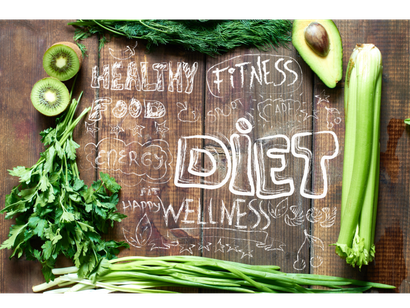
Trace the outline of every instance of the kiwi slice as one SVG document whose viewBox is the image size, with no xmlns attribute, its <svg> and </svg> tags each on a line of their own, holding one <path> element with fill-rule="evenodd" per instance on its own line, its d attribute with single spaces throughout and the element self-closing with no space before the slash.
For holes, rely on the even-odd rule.
<svg viewBox="0 0 410 308">
<path fill-rule="evenodd" d="M 82 56 L 81 52 L 79 48 L 76 44 L 68 42 L 60 42 L 55 44 L 48 48 L 43 57 L 43 66 L 46 72 L 49 76 L 54 77 L 62 81 L 65 81 L 70 79 L 76 75 L 80 68 L 82 63 Z"/>
<path fill-rule="evenodd" d="M 55 116 L 60 114 L 66 109 L 70 102 L 70 95 L 66 85 L 57 79 L 52 77 L 46 77 L 36 82 L 33 87 L 31 93 L 31 100 L 34 107 L 41 113 L 47 116 Z"/>
</svg>

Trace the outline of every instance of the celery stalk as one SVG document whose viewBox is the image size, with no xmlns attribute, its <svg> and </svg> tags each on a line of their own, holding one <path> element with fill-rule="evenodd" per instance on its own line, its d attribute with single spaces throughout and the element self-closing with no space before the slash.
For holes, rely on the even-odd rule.
<svg viewBox="0 0 410 308">
<path fill-rule="evenodd" d="M 343 166 L 342 196 L 341 209 L 341 221 L 339 237 L 336 245 L 336 252 L 340 257 L 345 258 L 348 264 L 361 266 L 366 265 L 374 259 L 375 250 L 374 243 L 374 234 L 377 206 L 379 174 L 379 162 L 380 150 L 379 141 L 382 74 L 382 61 L 381 54 L 377 47 L 372 44 L 357 44 L 350 58 L 346 74 L 345 97 L 345 116 L 346 120 L 344 161 Z"/>
</svg>

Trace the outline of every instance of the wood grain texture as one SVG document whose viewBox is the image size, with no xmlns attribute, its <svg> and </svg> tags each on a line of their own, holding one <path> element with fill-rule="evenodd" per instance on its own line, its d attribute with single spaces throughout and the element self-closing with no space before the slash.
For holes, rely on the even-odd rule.
<svg viewBox="0 0 410 308">
<path fill-rule="evenodd" d="M 393 292 L 409 293 L 410 244 L 409 239 L 409 154 L 410 130 L 402 122 L 410 116 L 409 103 L 409 20 L 334 20 L 342 36 L 344 52 L 343 59 L 344 76 L 350 55 L 356 43 L 373 43 L 381 50 L 384 64 L 383 79 L 381 129 L 381 166 L 379 203 L 376 234 L 376 260 L 365 269 L 352 268 L 336 255 L 332 243 L 336 242 L 339 230 L 344 138 L 344 77 L 333 90 L 325 87 L 292 46 L 261 52 L 255 49 L 240 48 L 213 58 L 171 46 L 159 47 L 148 53 L 142 41 L 113 38 L 99 52 L 97 36 L 84 41 L 88 51 L 76 83 L 75 97 L 84 92 L 77 114 L 87 107 L 93 108 L 74 132 L 74 140 L 82 146 L 77 152 L 81 177 L 89 185 L 98 178 L 100 171 L 107 172 L 118 180 L 122 187 L 117 209 L 129 217 L 109 231 L 105 238 L 127 241 L 131 247 L 120 251 L 120 256 L 197 255 L 254 264 L 278 264 L 283 271 L 333 275 L 392 284 L 398 288 Z M 17 165 L 32 166 L 43 149 L 38 135 L 41 130 L 54 125 L 54 120 L 41 115 L 32 107 L 29 96 L 33 84 L 45 75 L 42 65 L 43 52 L 53 43 L 64 40 L 72 41 L 74 29 L 65 24 L 69 21 L 47 20 L 1 20 L 0 25 L 0 143 L 1 147 L 0 174 L 3 179 L 0 190 L 0 201 L 18 182 L 6 172 Z M 33 285 L 43 282 L 40 265 L 35 262 L 8 258 L 10 251 L 0 250 L 0 293 L 30 292 Z M 336 149 L 334 135 L 327 132 L 336 133 L 339 150 L 336 157 L 326 162 L 327 192 L 326 197 L 317 199 L 302 196 L 301 191 L 307 194 L 320 194 L 326 188 L 320 163 L 323 155 L 332 155 Z M 6 239 L 12 222 L 0 217 L 0 242 Z M 287 197 L 290 185 L 274 181 L 293 180 L 294 192 Z M 259 198 L 253 188 L 257 187 L 258 176 L 262 188 Z M 104 76 L 105 68 L 108 78 L 96 86 L 98 77 Z M 226 178 L 226 183 L 214 190 L 210 186 L 220 184 Z M 69 265 L 69 260 L 61 260 L 59 266 Z M 310 169 L 307 178 L 303 179 L 305 168 Z M 184 292 L 203 292 L 183 289 Z M 215 172 L 207 176 L 216 165 Z"/>
</svg>

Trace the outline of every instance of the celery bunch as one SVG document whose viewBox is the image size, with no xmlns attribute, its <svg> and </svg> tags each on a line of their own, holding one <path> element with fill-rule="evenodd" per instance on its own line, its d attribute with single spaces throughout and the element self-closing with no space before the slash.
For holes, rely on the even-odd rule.
<svg viewBox="0 0 410 308">
<path fill-rule="evenodd" d="M 336 245 L 336 252 L 340 257 L 345 258 L 347 263 L 356 266 L 366 265 L 374 259 L 375 251 L 374 238 L 378 196 L 380 147 L 379 140 L 381 95 L 382 77 L 382 58 L 379 49 L 372 44 L 357 44 L 353 51 L 348 64 L 345 83 L 345 141 L 342 188 L 341 219 L 340 233 Z"/>
</svg>

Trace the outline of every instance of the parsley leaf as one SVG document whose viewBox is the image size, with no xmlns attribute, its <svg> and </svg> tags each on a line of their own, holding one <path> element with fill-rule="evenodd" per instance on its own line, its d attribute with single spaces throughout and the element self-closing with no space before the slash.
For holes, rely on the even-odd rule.
<svg viewBox="0 0 410 308">
<path fill-rule="evenodd" d="M 100 176 L 104 184 L 110 192 L 117 193 L 121 188 L 121 186 L 115 182 L 115 179 L 109 176 L 109 175 L 102 172 L 100 172 Z"/>
<path fill-rule="evenodd" d="M 121 188 L 109 174 L 100 173 L 101 179 L 96 181 L 89 187 L 80 179 L 76 162 L 76 151 L 80 146 L 72 138 L 74 128 L 90 109 L 86 109 L 73 121 L 73 116 L 79 100 L 73 99 L 69 108 L 64 115 L 56 120 L 57 127 L 47 129 L 40 133 L 42 142 L 46 148 L 40 155 L 38 162 L 30 168 L 19 166 L 9 170 L 10 175 L 18 177 L 20 184 L 12 189 L 10 194 L 6 195 L 5 206 L 0 212 L 8 219 L 15 217 L 16 223 L 11 226 L 9 236 L 1 245 L 0 249 L 10 249 L 14 251 L 10 256 L 19 258 L 24 254 L 28 260 L 38 260 L 42 265 L 42 272 L 47 282 L 55 278 L 52 272 L 58 256 L 63 255 L 71 259 L 78 268 L 80 277 L 87 277 L 96 271 L 104 258 L 110 259 L 115 258 L 121 247 L 130 247 L 125 242 L 107 241 L 102 238 L 102 233 L 107 232 L 108 227 L 121 220 L 127 216 L 117 212 L 118 194 Z"/>
</svg>

